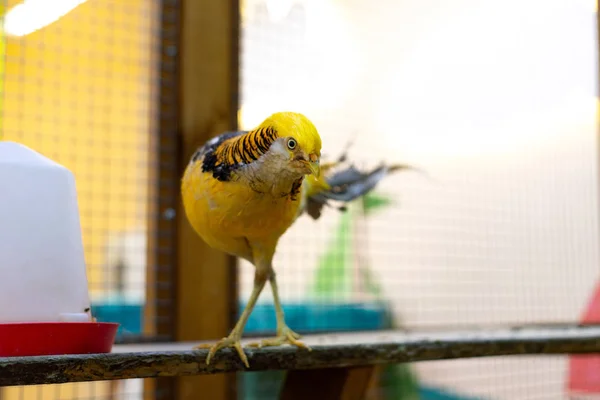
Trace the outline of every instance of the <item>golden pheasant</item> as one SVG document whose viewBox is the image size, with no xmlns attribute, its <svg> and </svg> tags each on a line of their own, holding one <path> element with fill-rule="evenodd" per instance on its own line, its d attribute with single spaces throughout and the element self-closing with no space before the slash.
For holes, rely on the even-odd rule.
<svg viewBox="0 0 600 400">
<path fill-rule="evenodd" d="M 266 282 L 270 282 L 276 312 L 277 334 L 275 338 L 264 340 L 256 346 L 274 346 L 287 343 L 306 348 L 304 344 L 297 340 L 301 337 L 287 326 L 281 305 L 275 272 L 272 263 L 278 240 L 304 210 L 315 219 L 319 217 L 322 207 L 332 200 L 347 202 L 371 190 L 382 177 L 391 170 L 405 167 L 382 166 L 369 173 L 362 173 L 352 167 L 331 175 L 326 179 L 320 175 L 321 139 L 315 126 L 302 114 L 291 112 L 279 112 L 270 116 L 252 131 L 226 132 L 210 140 L 194 153 L 183 175 L 181 189 L 184 208 L 191 226 L 206 243 L 214 248 L 249 261 L 255 266 L 254 286 L 247 305 L 229 335 L 211 346 L 201 345 L 195 348 L 211 347 L 206 360 L 207 365 L 218 350 L 225 347 L 234 347 L 247 368 L 248 361 L 240 342 L 245 325 Z M 328 171 L 338 163 L 323 165 L 323 172 Z"/>
</svg>

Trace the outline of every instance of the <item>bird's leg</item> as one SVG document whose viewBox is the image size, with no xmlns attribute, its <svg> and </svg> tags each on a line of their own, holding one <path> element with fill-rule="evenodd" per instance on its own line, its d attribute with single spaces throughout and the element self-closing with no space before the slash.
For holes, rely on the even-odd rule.
<svg viewBox="0 0 600 400">
<path fill-rule="evenodd" d="M 230 333 L 229 336 L 225 337 L 213 345 L 201 344 L 194 347 L 194 349 L 211 348 L 206 359 L 206 364 L 208 365 L 211 359 L 218 350 L 227 347 L 232 347 L 236 349 L 240 358 L 247 368 L 249 367 L 248 359 L 243 350 L 241 343 L 241 339 L 243 331 L 249 317 L 266 282 L 266 274 L 257 271 L 255 274 L 254 286 L 249 300 L 236 324 Z"/>
<path fill-rule="evenodd" d="M 282 308 L 279 296 L 275 272 L 273 271 L 270 276 L 269 279 L 273 294 L 277 326 L 277 336 L 274 338 L 265 339 L 258 343 L 249 344 L 250 347 L 257 347 L 278 346 L 286 343 L 310 350 L 312 350 L 302 342 L 298 340 L 301 336 L 288 327 L 285 321 L 284 312 Z"/>
</svg>

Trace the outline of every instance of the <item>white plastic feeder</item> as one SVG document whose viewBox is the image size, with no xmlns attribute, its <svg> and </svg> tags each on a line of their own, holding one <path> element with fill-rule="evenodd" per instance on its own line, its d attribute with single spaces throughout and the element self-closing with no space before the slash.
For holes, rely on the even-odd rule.
<svg viewBox="0 0 600 400">
<path fill-rule="evenodd" d="M 7 141 L 0 141 L 0 323 L 55 322 L 91 322 L 90 305 L 77 199 L 75 180 L 71 171 L 24 145 Z"/>
</svg>

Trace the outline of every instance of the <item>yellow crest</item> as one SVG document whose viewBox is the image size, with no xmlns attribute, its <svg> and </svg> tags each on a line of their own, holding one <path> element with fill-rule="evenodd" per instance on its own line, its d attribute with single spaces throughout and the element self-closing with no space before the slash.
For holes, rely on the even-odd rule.
<svg viewBox="0 0 600 400">
<path fill-rule="evenodd" d="M 302 114 L 294 112 L 278 112 L 271 115 L 260 124 L 258 128 L 272 127 L 276 130 L 278 137 L 293 137 L 304 151 L 309 154 L 313 153 L 320 157 L 322 142 L 319 134 L 315 126 L 307 117 Z"/>
</svg>

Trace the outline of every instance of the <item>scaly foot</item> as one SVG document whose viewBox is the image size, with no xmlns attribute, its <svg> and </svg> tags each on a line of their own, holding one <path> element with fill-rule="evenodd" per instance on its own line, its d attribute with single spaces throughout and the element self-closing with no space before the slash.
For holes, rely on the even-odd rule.
<svg viewBox="0 0 600 400">
<path fill-rule="evenodd" d="M 285 344 L 289 344 L 294 345 L 298 347 L 307 349 L 307 350 L 311 351 L 311 348 L 302 342 L 298 340 L 301 336 L 293 331 L 289 327 L 285 326 L 283 328 L 278 330 L 277 337 L 265 339 L 258 343 L 252 343 L 248 344 L 248 347 L 257 347 L 257 348 L 273 346 L 279 346 Z"/>
<path fill-rule="evenodd" d="M 247 357 L 244 352 L 240 340 L 240 335 L 233 332 L 228 336 L 222 339 L 216 343 L 212 345 L 208 344 L 201 344 L 194 347 L 193 349 L 210 349 L 208 355 L 206 359 L 206 364 L 209 365 L 211 359 L 215 354 L 219 350 L 226 347 L 232 347 L 236 349 L 238 354 L 240 358 L 247 368 L 249 368 L 249 365 Z"/>
</svg>

